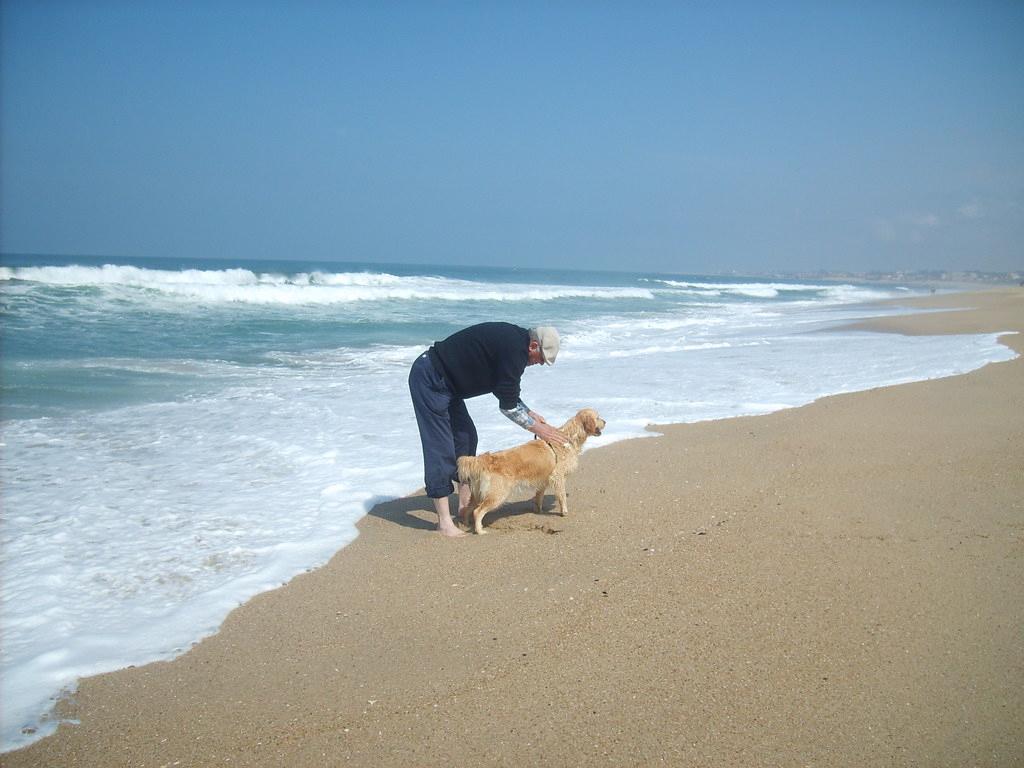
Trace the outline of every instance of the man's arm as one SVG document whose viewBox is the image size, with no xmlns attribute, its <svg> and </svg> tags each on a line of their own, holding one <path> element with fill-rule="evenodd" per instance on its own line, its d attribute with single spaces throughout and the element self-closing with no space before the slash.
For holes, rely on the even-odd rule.
<svg viewBox="0 0 1024 768">
<path fill-rule="evenodd" d="M 558 430 L 550 426 L 542 416 L 533 412 L 520 400 L 513 409 L 500 409 L 503 414 L 515 423 L 539 437 L 545 440 L 561 445 L 568 442 L 564 435 Z"/>
</svg>

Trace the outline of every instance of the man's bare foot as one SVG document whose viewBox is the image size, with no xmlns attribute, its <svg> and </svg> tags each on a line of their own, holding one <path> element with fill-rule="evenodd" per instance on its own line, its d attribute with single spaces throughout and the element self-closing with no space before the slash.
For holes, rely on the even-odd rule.
<svg viewBox="0 0 1024 768">
<path fill-rule="evenodd" d="M 449 519 L 446 525 L 442 523 L 439 523 L 437 531 L 447 537 L 461 537 L 466 535 L 466 532 L 457 527 L 454 522 Z"/>
</svg>

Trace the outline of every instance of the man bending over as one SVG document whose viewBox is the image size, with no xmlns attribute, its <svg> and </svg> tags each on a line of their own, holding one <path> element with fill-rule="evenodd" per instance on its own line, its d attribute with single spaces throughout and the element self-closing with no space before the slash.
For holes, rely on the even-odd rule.
<svg viewBox="0 0 1024 768">
<path fill-rule="evenodd" d="M 559 444 L 566 444 L 564 435 L 527 407 L 520 398 L 520 381 L 526 366 L 544 363 L 552 366 L 559 351 L 559 336 L 556 328 L 544 326 L 528 329 L 504 322 L 488 322 L 466 328 L 433 345 L 414 362 L 409 377 L 409 385 L 423 450 L 426 493 L 433 501 L 438 518 L 438 531 L 447 536 L 465 535 L 453 522 L 449 508 L 449 498 L 455 481 L 458 485 L 459 513 L 471 502 L 469 484 L 458 483 L 456 461 L 459 456 L 476 454 L 478 433 L 463 401 L 490 392 L 498 399 L 499 408 L 504 415 L 538 437 Z"/>
</svg>

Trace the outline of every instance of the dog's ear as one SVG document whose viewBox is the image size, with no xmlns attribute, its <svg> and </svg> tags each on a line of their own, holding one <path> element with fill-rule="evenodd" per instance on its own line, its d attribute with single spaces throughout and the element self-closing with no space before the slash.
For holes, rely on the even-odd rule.
<svg viewBox="0 0 1024 768">
<path fill-rule="evenodd" d="M 586 433 L 593 436 L 598 431 L 597 416 L 596 412 L 591 409 L 585 409 L 582 418 L 584 428 Z"/>
</svg>

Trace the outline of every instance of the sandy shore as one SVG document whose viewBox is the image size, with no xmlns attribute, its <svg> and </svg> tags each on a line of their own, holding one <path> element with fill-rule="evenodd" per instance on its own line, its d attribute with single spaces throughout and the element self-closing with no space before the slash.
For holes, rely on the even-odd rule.
<svg viewBox="0 0 1024 768">
<path fill-rule="evenodd" d="M 774 415 L 662 428 L 665 437 L 622 443 L 587 453 L 570 483 L 570 518 L 532 514 L 519 504 L 489 518 L 492 535 L 449 541 L 433 534 L 425 497 L 412 497 L 380 506 L 360 524 L 361 536 L 324 566 L 248 603 L 229 615 L 221 631 L 179 659 L 86 679 L 65 713 L 81 721 L 24 750 L 3 755 L 4 766 L 649 766 L 1024 766 L 1024 357 L 958 377 L 835 397 Z M 927 305 L 975 309 L 867 322 L 875 330 L 917 333 L 1024 331 L 1024 290 L 1009 289 L 924 300 Z M 1024 351 L 1024 335 L 1003 337 L 1018 352 Z"/>
</svg>

